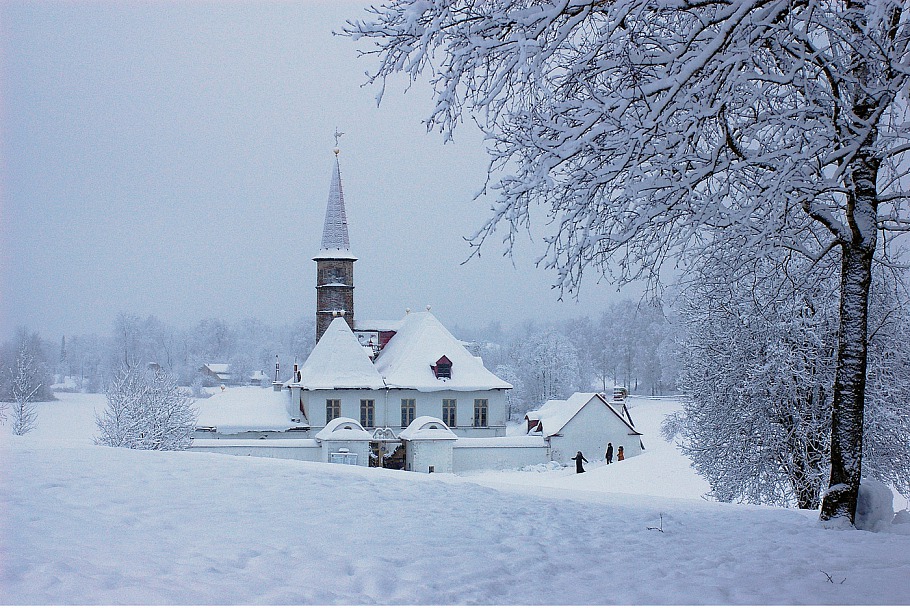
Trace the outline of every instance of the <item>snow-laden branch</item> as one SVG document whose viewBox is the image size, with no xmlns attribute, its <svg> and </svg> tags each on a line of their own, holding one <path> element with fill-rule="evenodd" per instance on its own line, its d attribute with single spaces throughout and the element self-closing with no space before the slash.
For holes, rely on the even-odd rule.
<svg viewBox="0 0 910 608">
<path fill-rule="evenodd" d="M 908 73 L 906 18 L 893 21 L 899 6 L 884 0 L 869 9 L 873 19 L 860 20 L 838 2 L 756 0 L 685 2 L 567 0 L 532 4 L 510 0 L 476 3 L 464 0 L 396 1 L 371 9 L 371 21 L 349 21 L 345 34 L 375 44 L 365 52 L 380 59 L 373 82 L 403 71 L 413 80 L 429 69 L 437 103 L 426 124 L 449 136 L 468 112 L 485 131 L 491 156 L 491 191 L 499 201 L 472 241 L 478 246 L 505 224 L 503 241 L 510 250 L 516 234 L 526 230 L 539 207 L 553 229 L 540 262 L 556 271 L 561 286 L 572 291 L 589 265 L 622 281 L 655 274 L 658 262 L 697 248 L 700 230 L 723 226 L 727 234 L 753 233 L 766 208 L 806 214 L 843 243 L 854 238 L 853 229 L 873 230 L 875 222 L 858 221 L 845 193 L 851 189 L 852 163 L 876 140 L 891 142 L 879 157 L 900 157 L 910 150 L 907 133 L 885 122 Z M 886 65 L 861 84 L 851 58 L 859 55 L 868 65 Z M 853 105 L 861 93 L 869 109 L 861 117 Z M 786 231 L 790 222 L 777 220 L 773 228 Z"/>
</svg>

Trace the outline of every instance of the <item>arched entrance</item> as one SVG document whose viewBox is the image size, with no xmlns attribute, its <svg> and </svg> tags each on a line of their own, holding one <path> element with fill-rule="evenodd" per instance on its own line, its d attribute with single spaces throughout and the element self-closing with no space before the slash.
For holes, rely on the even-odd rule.
<svg viewBox="0 0 910 608">
<path fill-rule="evenodd" d="M 370 462 L 369 466 L 374 467 L 403 470 L 405 466 L 405 452 L 404 447 L 401 441 L 389 427 L 383 427 L 374 430 L 370 444 Z"/>
</svg>

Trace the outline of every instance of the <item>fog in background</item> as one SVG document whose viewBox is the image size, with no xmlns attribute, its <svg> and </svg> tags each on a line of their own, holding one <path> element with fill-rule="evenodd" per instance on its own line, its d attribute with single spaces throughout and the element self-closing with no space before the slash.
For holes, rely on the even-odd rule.
<svg viewBox="0 0 910 608">
<path fill-rule="evenodd" d="M 315 316 L 315 267 L 332 167 L 335 128 L 342 130 L 340 163 L 354 255 L 357 318 L 400 318 L 406 309 L 430 305 L 444 323 L 463 328 L 533 319 L 546 322 L 597 313 L 620 293 L 591 274 L 576 302 L 550 288 L 556 274 L 533 266 L 545 249 L 541 238 L 521 238 L 514 259 L 504 258 L 500 239 L 486 243 L 482 256 L 462 265 L 471 250 L 464 238 L 481 226 L 493 200 L 473 198 L 485 179 L 486 161 L 481 134 L 469 123 L 449 145 L 420 124 L 431 109 L 430 87 L 421 83 L 404 96 L 405 80 L 390 83 L 382 107 L 375 106 L 376 87 L 363 87 L 371 60 L 357 57 L 357 44 L 331 33 L 363 14 L 364 2 L 5 2 L 0 5 L 0 198 L 0 338 L 24 325 L 52 341 L 62 335 L 112 332 L 118 312 L 189 325 L 210 317 L 231 321 L 252 317 L 274 324 Z"/>
</svg>

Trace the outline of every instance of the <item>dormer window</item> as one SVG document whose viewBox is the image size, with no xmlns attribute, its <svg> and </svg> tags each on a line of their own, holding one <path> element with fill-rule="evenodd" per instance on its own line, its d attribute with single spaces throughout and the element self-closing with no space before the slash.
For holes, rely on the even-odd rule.
<svg viewBox="0 0 910 608">
<path fill-rule="evenodd" d="M 451 379 L 452 362 L 445 356 L 442 356 L 431 368 L 433 371 L 436 378 L 441 379 Z"/>
</svg>

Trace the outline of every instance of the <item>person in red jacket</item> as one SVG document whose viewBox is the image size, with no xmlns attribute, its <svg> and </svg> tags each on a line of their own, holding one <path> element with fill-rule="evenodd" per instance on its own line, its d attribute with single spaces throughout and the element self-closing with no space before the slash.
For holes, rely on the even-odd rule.
<svg viewBox="0 0 910 608">
<path fill-rule="evenodd" d="M 623 461 L 624 459 L 624 455 L 623 446 L 619 446 L 617 454 L 617 461 Z"/>
</svg>

